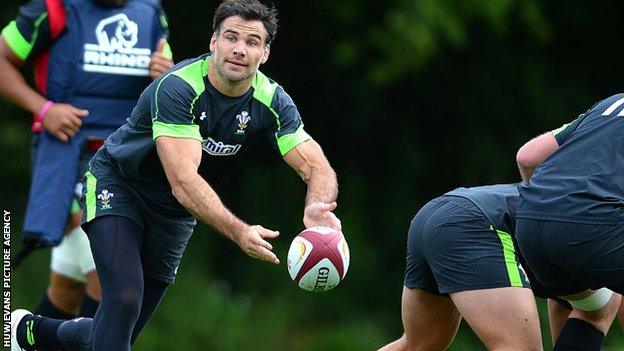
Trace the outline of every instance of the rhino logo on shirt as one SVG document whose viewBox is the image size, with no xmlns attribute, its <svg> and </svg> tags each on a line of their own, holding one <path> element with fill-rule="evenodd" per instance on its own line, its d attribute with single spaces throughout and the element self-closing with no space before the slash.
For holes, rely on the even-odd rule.
<svg viewBox="0 0 624 351">
<path fill-rule="evenodd" d="M 101 49 L 107 49 L 110 51 L 122 51 L 125 49 L 130 49 L 134 47 L 138 41 L 138 27 L 137 23 L 132 21 L 124 14 L 119 14 L 100 21 L 100 22 L 96 28 L 96 35 Z"/>
<path fill-rule="evenodd" d="M 151 52 L 151 48 L 136 48 L 139 38 L 139 27 L 137 23 L 133 21 L 124 13 L 120 13 L 104 19 L 99 22 L 95 29 L 95 34 L 98 44 L 88 43 L 84 45 L 84 62 L 83 69 L 88 72 L 94 72 L 112 74 L 140 76 L 148 76 Z"/>
</svg>

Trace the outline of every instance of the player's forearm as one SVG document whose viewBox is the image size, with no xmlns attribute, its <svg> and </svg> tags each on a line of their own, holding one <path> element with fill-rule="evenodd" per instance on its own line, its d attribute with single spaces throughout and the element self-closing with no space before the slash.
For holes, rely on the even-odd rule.
<svg viewBox="0 0 624 351">
<path fill-rule="evenodd" d="M 230 211 L 225 207 L 216 193 L 205 180 L 197 175 L 184 180 L 180 180 L 173 187 L 174 195 L 181 204 L 198 219 L 210 225 L 234 241 L 237 241 L 239 235 L 246 229 L 248 225 L 238 218 Z"/>
<path fill-rule="evenodd" d="M 313 203 L 318 202 L 331 203 L 336 200 L 338 193 L 337 175 L 328 163 L 317 167 L 311 167 L 309 175 L 303 178 L 307 185 L 306 206 Z"/>
<path fill-rule="evenodd" d="M 0 56 L 0 85 L 0 94 L 10 101 L 33 114 L 38 112 L 45 102 L 46 99 L 29 86 L 19 70 L 5 57 Z"/>
</svg>

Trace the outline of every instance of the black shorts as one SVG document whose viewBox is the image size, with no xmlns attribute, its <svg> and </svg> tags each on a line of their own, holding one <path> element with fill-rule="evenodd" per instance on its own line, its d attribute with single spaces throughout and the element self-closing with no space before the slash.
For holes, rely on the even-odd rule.
<svg viewBox="0 0 624 351">
<path fill-rule="evenodd" d="M 120 216 L 130 218 L 140 225 L 143 231 L 143 243 L 141 253 L 141 260 L 145 274 L 156 279 L 170 284 L 174 282 L 180 261 L 196 224 L 195 218 L 191 216 L 171 218 L 153 210 L 149 205 L 150 199 L 146 198 L 133 187 L 119 172 L 114 160 L 100 150 L 89 164 L 89 169 L 85 175 L 83 203 L 83 227 L 89 235 L 88 223 L 95 218 L 103 216 Z"/>
<path fill-rule="evenodd" d="M 517 239 L 524 258 L 538 280 L 548 289 L 561 296 L 574 294 L 589 289 L 597 289 L 605 287 L 615 290 L 621 290 L 624 285 L 624 223 L 608 225 L 602 224 L 589 224 L 519 218 L 517 218 Z"/>
<path fill-rule="evenodd" d="M 477 206 L 467 199 L 453 196 L 442 196 L 427 203 L 415 216 L 409 228 L 407 262 L 404 285 L 408 288 L 418 288 L 434 294 L 445 294 L 464 291 L 508 287 L 530 287 L 529 282 L 519 263 L 511 234 L 495 229 Z"/>
</svg>

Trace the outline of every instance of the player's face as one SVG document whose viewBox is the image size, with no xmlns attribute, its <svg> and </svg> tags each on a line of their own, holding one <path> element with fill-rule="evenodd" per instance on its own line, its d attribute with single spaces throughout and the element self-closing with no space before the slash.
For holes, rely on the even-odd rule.
<svg viewBox="0 0 624 351">
<path fill-rule="evenodd" d="M 264 64 L 268 58 L 270 50 L 266 44 L 267 32 L 261 21 L 247 21 L 238 16 L 233 16 L 225 19 L 222 23 L 218 33 L 213 34 L 210 45 L 210 49 L 212 53 L 212 59 L 221 78 L 228 82 L 234 83 L 244 81 L 251 77 L 263 62 Z"/>
</svg>

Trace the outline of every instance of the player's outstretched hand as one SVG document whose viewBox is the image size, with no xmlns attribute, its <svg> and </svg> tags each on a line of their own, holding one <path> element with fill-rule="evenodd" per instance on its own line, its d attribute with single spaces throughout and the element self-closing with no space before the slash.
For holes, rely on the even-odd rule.
<svg viewBox="0 0 624 351">
<path fill-rule="evenodd" d="M 304 224 L 306 228 L 317 226 L 323 226 L 332 228 L 337 230 L 342 231 L 341 222 L 333 212 L 337 206 L 336 202 L 329 203 L 319 202 L 314 202 L 307 206 L 304 211 Z"/>
<path fill-rule="evenodd" d="M 150 76 L 153 80 L 157 78 L 174 65 L 172 58 L 165 52 L 166 43 L 166 39 L 162 38 L 158 42 L 156 50 L 153 53 L 151 57 L 149 67 L 150 72 Z"/>
<path fill-rule="evenodd" d="M 82 118 L 88 115 L 89 111 L 77 108 L 69 104 L 54 103 L 43 117 L 43 125 L 46 130 L 57 138 L 64 142 L 66 142 L 77 133 L 82 123 Z"/>
<path fill-rule="evenodd" d="M 281 263 L 273 251 L 272 253 L 273 246 L 267 241 L 263 239 L 268 238 L 274 238 L 278 236 L 279 232 L 266 229 L 259 225 L 249 226 L 248 229 L 239 236 L 237 243 L 246 254 L 253 258 L 277 264 Z"/>
</svg>

